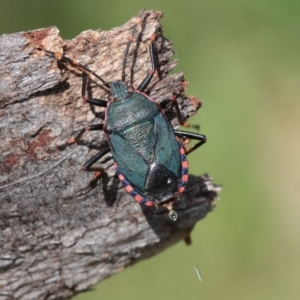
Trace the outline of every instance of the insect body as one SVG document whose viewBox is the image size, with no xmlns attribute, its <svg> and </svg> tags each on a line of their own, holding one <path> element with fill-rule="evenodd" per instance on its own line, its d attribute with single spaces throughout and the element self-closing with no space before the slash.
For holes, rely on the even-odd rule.
<svg viewBox="0 0 300 300">
<path fill-rule="evenodd" d="M 159 105 L 144 94 L 136 91 L 130 94 L 126 86 L 122 81 L 112 84 L 112 90 L 118 89 L 118 94 L 121 90 L 125 97 L 119 102 L 109 103 L 106 113 L 106 117 L 104 127 L 113 156 L 116 164 L 118 175 L 129 193 L 133 195 L 136 200 L 149 206 L 167 201 L 173 197 L 183 189 L 187 181 L 187 163 L 183 147 L 176 137 L 172 127 L 164 115 Z"/>
<path fill-rule="evenodd" d="M 204 135 L 174 130 L 164 113 L 163 108 L 170 101 L 175 107 L 180 124 L 183 124 L 177 102 L 175 97 L 170 97 L 162 100 L 160 105 L 144 93 L 152 78 L 157 66 L 154 54 L 155 50 L 153 42 L 156 36 L 154 34 L 151 40 L 149 50 L 152 63 L 151 70 L 141 83 L 137 89 L 125 84 L 125 72 L 126 60 L 133 36 L 139 22 L 133 26 L 132 37 L 128 41 L 123 62 L 122 79 L 111 83 L 107 82 L 93 71 L 63 55 L 42 49 L 46 54 L 73 65 L 82 71 L 83 84 L 82 89 L 82 98 L 88 103 L 106 108 L 104 123 L 89 126 L 81 130 L 75 138 L 69 141 L 69 144 L 78 142 L 84 132 L 92 130 L 102 130 L 106 133 L 107 145 L 103 149 L 89 160 L 82 168 L 86 171 L 105 171 L 102 167 L 92 166 L 103 156 L 111 150 L 118 176 L 127 191 L 137 201 L 148 206 L 165 206 L 170 210 L 169 217 L 173 220 L 177 220 L 177 214 L 172 208 L 172 203 L 179 198 L 179 194 L 183 192 L 188 179 L 188 167 L 186 155 L 202 145 L 206 140 Z M 90 98 L 86 96 L 88 75 L 92 75 L 101 81 L 110 92 L 108 100 Z M 185 150 L 180 140 L 188 138 L 199 140 L 192 148 Z M 142 11 L 138 22 L 142 18 L 144 11 Z"/>
</svg>

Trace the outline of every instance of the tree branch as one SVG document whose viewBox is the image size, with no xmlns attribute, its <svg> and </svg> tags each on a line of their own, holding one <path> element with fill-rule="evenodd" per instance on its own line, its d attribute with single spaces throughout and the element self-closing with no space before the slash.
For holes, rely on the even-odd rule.
<svg viewBox="0 0 300 300">
<path fill-rule="evenodd" d="M 135 17 L 123 26 L 107 31 L 85 31 L 71 41 L 63 41 L 56 27 L 0 36 L 0 125 L 1 138 L 0 191 L 0 299 L 65 299 L 80 291 L 85 290 L 105 278 L 144 258 L 154 255 L 184 238 L 188 241 L 189 234 L 196 222 L 203 218 L 214 206 L 214 200 L 220 190 L 206 174 L 200 177 L 191 176 L 185 192 L 174 205 L 179 217 L 176 222 L 169 221 L 167 210 L 146 207 L 137 203 L 125 192 L 116 176 L 111 155 L 107 154 L 101 162 L 107 168 L 107 174 L 99 180 L 93 180 L 94 174 L 82 172 L 81 167 L 101 146 L 105 138 L 102 132 L 92 132 L 84 135 L 81 145 L 65 146 L 67 140 L 88 124 L 100 123 L 104 115 L 103 109 L 85 104 L 81 97 L 81 73 L 71 66 L 63 65 L 39 50 L 40 45 L 46 49 L 63 53 L 95 71 L 109 83 L 121 78 L 121 67 L 125 46 L 130 36 Z M 154 99 L 159 101 L 176 92 L 184 120 L 193 115 L 200 106 L 200 100 L 183 95 L 187 85 L 182 73 L 166 76 L 177 64 L 169 59 L 173 54 L 171 42 L 163 37 L 160 22 L 161 12 L 147 11 L 146 16 L 138 29 L 139 34 L 134 39 L 127 61 L 126 80 L 136 88 L 151 66 L 148 50 L 148 42 L 155 31 L 157 36 L 155 43 L 160 67 L 147 92 Z M 107 98 L 106 91 L 93 81 L 88 92 L 95 98 Z M 170 107 L 167 114 L 173 125 L 177 126 L 174 110 Z"/>
</svg>

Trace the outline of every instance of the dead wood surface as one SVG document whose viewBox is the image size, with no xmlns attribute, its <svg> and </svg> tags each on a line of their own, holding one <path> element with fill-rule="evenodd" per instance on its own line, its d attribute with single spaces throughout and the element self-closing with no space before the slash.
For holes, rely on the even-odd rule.
<svg viewBox="0 0 300 300">
<path fill-rule="evenodd" d="M 190 176 L 186 190 L 174 207 L 178 214 L 176 223 L 169 220 L 167 210 L 146 207 L 136 202 L 125 192 L 116 176 L 111 155 L 107 154 L 101 162 L 107 169 L 107 175 L 95 182 L 93 173 L 81 172 L 81 166 L 100 149 L 105 137 L 102 132 L 85 133 L 82 144 L 65 147 L 66 141 L 86 125 L 101 123 L 104 115 L 103 109 L 86 104 L 81 98 L 81 78 L 78 70 L 60 63 L 37 49 L 41 45 L 47 49 L 65 54 L 95 71 L 109 83 L 121 78 L 121 66 L 125 48 L 136 18 L 132 19 L 123 26 L 107 31 L 85 31 L 71 41 L 63 41 L 56 27 L 0 36 L 0 135 L 1 139 L 0 192 L 0 299 L 66 299 L 142 259 L 153 255 L 188 236 L 195 223 L 204 217 L 214 206 L 214 201 L 220 188 L 206 175 L 199 177 Z M 155 31 L 157 35 L 155 45 L 158 53 L 159 69 L 146 92 L 157 102 L 176 92 L 183 117 L 187 118 L 195 114 L 200 105 L 199 100 L 183 95 L 187 85 L 182 73 L 166 76 L 176 66 L 176 61 L 169 61 L 173 54 L 171 42 L 163 37 L 160 22 L 161 12 L 147 11 L 138 29 L 129 53 L 125 79 L 136 88 L 150 69 L 150 59 L 148 51 L 149 40 Z M 89 93 L 95 98 L 106 98 L 106 92 L 93 81 L 89 87 Z M 178 125 L 171 107 L 166 113 L 174 125 Z"/>
</svg>

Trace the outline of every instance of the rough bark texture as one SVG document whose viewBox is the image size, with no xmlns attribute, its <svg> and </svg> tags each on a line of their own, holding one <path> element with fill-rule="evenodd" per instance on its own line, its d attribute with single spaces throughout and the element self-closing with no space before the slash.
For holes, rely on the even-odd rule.
<svg viewBox="0 0 300 300">
<path fill-rule="evenodd" d="M 66 147 L 65 142 L 87 124 L 100 123 L 103 118 L 103 109 L 85 104 L 81 97 L 81 79 L 79 70 L 58 62 L 37 49 L 41 44 L 48 50 L 61 52 L 94 70 L 108 82 L 114 81 L 121 78 L 121 67 L 125 47 L 135 22 L 135 17 L 123 26 L 109 31 L 85 31 L 71 41 L 63 41 L 56 27 L 0 36 L 0 118 L 1 152 L 0 175 L 0 299 L 66 299 L 142 259 L 157 253 L 188 236 L 195 223 L 204 217 L 214 206 L 214 201 L 220 188 L 212 183 L 211 179 L 206 175 L 199 177 L 191 176 L 185 192 L 174 206 L 179 215 L 176 222 L 169 221 L 168 210 L 145 207 L 136 202 L 125 192 L 116 176 L 111 155 L 107 154 L 101 162 L 107 169 L 107 174 L 98 180 L 93 180 L 94 174 L 82 172 L 80 167 L 101 147 L 104 137 L 103 132 L 92 132 L 84 135 L 82 144 Z M 158 54 L 159 69 L 146 92 L 157 101 L 176 93 L 182 114 L 185 119 L 194 114 L 200 106 L 199 100 L 183 95 L 187 84 L 182 74 L 167 76 L 177 63 L 169 60 L 173 53 L 171 42 L 163 37 L 159 20 L 162 16 L 161 12 L 147 11 L 137 31 L 130 49 L 126 71 L 126 81 L 137 87 L 150 69 L 148 46 L 151 37 L 155 31 L 157 35 L 155 43 Z M 93 81 L 88 92 L 95 98 L 107 98 L 106 92 Z M 172 108 L 167 109 L 167 115 L 176 127 L 177 122 Z"/>
</svg>

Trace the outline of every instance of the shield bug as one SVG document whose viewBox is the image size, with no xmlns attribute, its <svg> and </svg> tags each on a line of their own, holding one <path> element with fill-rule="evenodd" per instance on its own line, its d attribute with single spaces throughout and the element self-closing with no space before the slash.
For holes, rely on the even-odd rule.
<svg viewBox="0 0 300 300">
<path fill-rule="evenodd" d="M 173 203 L 184 190 L 188 180 L 188 165 L 186 156 L 206 142 L 206 137 L 201 134 L 174 130 L 164 113 L 165 106 L 171 102 L 176 110 L 176 114 L 180 124 L 184 125 L 175 96 L 164 99 L 159 104 L 144 93 L 157 69 L 157 63 L 155 55 L 155 35 L 154 33 L 149 44 L 149 50 L 151 61 L 151 70 L 136 89 L 125 83 L 125 72 L 127 57 L 136 30 L 144 15 L 143 9 L 132 29 L 131 36 L 127 43 L 124 53 L 121 79 L 114 82 L 108 82 L 87 67 L 75 61 L 64 55 L 41 48 L 43 52 L 59 61 L 70 64 L 82 72 L 82 98 L 88 103 L 105 108 L 105 118 L 103 123 L 88 126 L 81 130 L 77 136 L 69 141 L 68 145 L 78 142 L 85 131 L 103 130 L 106 136 L 107 144 L 103 149 L 87 161 L 83 167 L 83 171 L 96 171 L 101 173 L 105 171 L 101 166 L 92 166 L 108 152 L 112 153 L 117 174 L 128 193 L 137 201 L 147 206 L 166 207 L 170 210 L 169 214 L 170 220 L 177 220 L 177 214 L 172 208 Z M 95 99 L 87 96 L 87 85 L 90 75 L 100 80 L 109 93 L 108 99 Z M 189 149 L 184 148 L 182 141 L 186 139 L 194 139 L 198 142 Z"/>
</svg>

